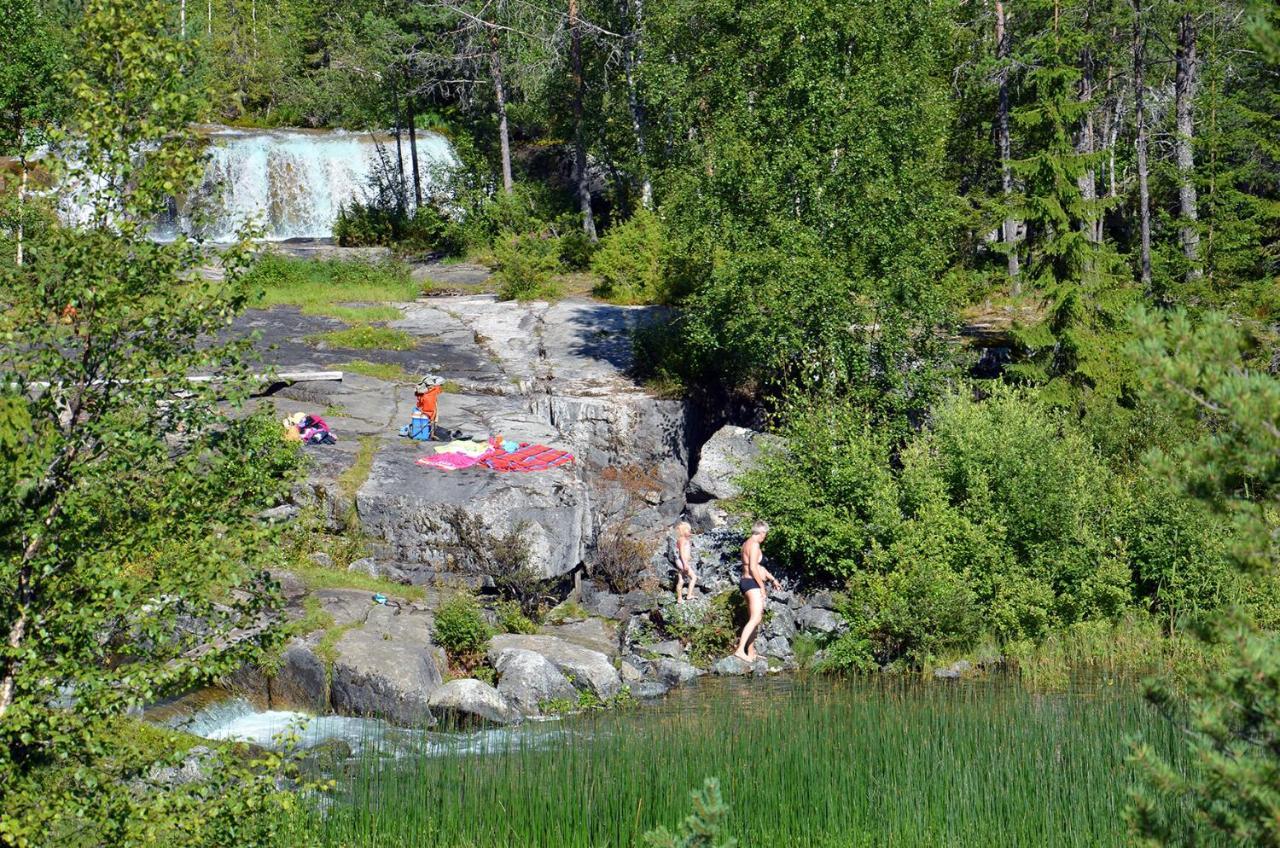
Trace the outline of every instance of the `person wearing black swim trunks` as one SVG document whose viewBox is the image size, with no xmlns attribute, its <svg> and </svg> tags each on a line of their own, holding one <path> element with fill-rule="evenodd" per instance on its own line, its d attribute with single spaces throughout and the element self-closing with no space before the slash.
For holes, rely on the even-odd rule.
<svg viewBox="0 0 1280 848">
<path fill-rule="evenodd" d="M 780 582 L 763 566 L 761 546 L 769 530 L 767 523 L 758 520 L 753 526 L 751 534 L 742 547 L 742 574 L 738 585 L 748 603 L 749 619 L 743 630 L 734 656 L 751 665 L 758 657 L 754 644 L 763 616 L 767 585 L 772 584 L 777 590 L 782 588 Z"/>
</svg>

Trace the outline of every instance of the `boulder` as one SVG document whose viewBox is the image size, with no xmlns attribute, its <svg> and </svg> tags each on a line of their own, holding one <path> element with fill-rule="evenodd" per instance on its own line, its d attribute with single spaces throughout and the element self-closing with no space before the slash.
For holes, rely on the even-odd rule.
<svg viewBox="0 0 1280 848">
<path fill-rule="evenodd" d="M 641 613 L 651 611 L 658 607 L 658 598 L 652 593 L 641 590 L 634 590 L 621 597 L 621 605 L 635 613 Z"/>
<path fill-rule="evenodd" d="M 619 670 L 621 679 L 627 684 L 635 682 L 644 679 L 644 673 L 647 663 L 641 664 L 637 663 L 636 658 L 628 657 L 621 660 Z"/>
<path fill-rule="evenodd" d="M 728 522 L 728 513 L 713 502 L 697 503 L 688 505 L 686 512 L 686 518 L 696 533 L 704 533 L 714 529 L 724 527 Z"/>
<path fill-rule="evenodd" d="M 567 678 L 548 660 L 540 654 L 520 648 L 506 648 L 495 657 L 491 654 L 491 660 L 499 675 L 497 690 L 516 708 L 525 714 L 532 715 L 540 712 L 542 704 L 550 700 L 576 699 L 578 693 Z"/>
<path fill-rule="evenodd" d="M 260 521 L 270 524 L 280 524 L 289 522 L 296 518 L 300 511 L 299 507 L 293 504 L 286 503 L 260 512 L 257 517 Z"/>
<path fill-rule="evenodd" d="M 590 618 L 585 620 L 555 625 L 548 625 L 541 628 L 540 633 L 559 638 L 567 642 L 599 652 L 613 658 L 619 656 L 619 644 L 617 626 L 612 622 L 599 618 Z"/>
<path fill-rule="evenodd" d="M 288 603 L 302 598 L 307 592 L 306 584 L 297 575 L 290 571 L 282 569 L 271 569 L 268 574 L 280 585 L 280 594 Z"/>
<path fill-rule="evenodd" d="M 421 451 L 417 446 L 387 446 L 376 455 L 367 481 L 357 493 L 357 509 L 364 532 L 385 542 L 389 555 L 407 569 L 416 564 L 436 567 L 453 556 L 456 538 L 449 520 L 458 508 L 479 519 L 487 532 L 500 536 L 522 524 L 530 553 L 530 564 L 540 577 L 553 578 L 568 573 L 582 563 L 592 526 L 587 490 L 576 465 L 537 473 L 496 473 L 484 467 L 450 471 L 426 468 L 414 464 Z"/>
<path fill-rule="evenodd" d="M 687 684 L 703 674 L 701 670 L 689 663 L 681 660 L 669 658 L 664 658 L 659 660 L 650 667 L 656 679 L 671 687 Z"/>
<path fill-rule="evenodd" d="M 762 635 L 767 638 L 781 637 L 787 640 L 794 638 L 796 631 L 796 617 L 792 610 L 783 603 L 779 603 L 771 597 L 768 602 L 767 611 L 771 614 L 762 629 Z"/>
<path fill-rule="evenodd" d="M 648 700 L 658 698 L 663 696 L 669 692 L 671 687 L 659 680 L 643 680 L 629 684 L 629 691 L 632 696 L 638 699 Z"/>
<path fill-rule="evenodd" d="M 323 568 L 331 568 L 333 565 L 332 557 L 327 553 L 322 551 L 314 551 L 309 554 L 309 559 L 316 565 Z"/>
<path fill-rule="evenodd" d="M 757 645 L 757 649 L 759 653 L 765 656 L 783 659 L 793 656 L 794 652 L 792 648 L 791 643 L 787 638 L 780 636 L 776 636 L 768 639 Z"/>
<path fill-rule="evenodd" d="M 844 624 L 840 617 L 829 610 L 810 607 L 804 607 L 796 613 L 796 624 L 800 630 L 827 634 L 836 632 L 843 629 Z"/>
<path fill-rule="evenodd" d="M 363 626 L 346 631 L 334 645 L 337 656 L 333 668 L 330 698 L 333 709 L 342 714 L 380 716 L 393 723 L 410 727 L 432 723 L 429 707 L 429 697 L 443 682 L 431 645 L 431 616 L 413 612 L 403 612 L 388 606 L 372 606 Z"/>
<path fill-rule="evenodd" d="M 833 593 L 829 591 L 821 591 L 812 595 L 808 601 L 807 606 L 819 609 L 831 610 L 833 611 L 837 609 L 836 599 Z"/>
<path fill-rule="evenodd" d="M 961 659 L 947 667 L 935 669 L 933 674 L 936 679 L 959 679 L 972 670 L 973 666 L 968 660 Z"/>
<path fill-rule="evenodd" d="M 668 640 L 651 645 L 645 646 L 645 650 L 656 655 L 679 659 L 684 656 L 684 649 L 682 644 L 677 640 Z"/>
<path fill-rule="evenodd" d="M 429 700 L 429 706 L 435 714 L 448 717 L 459 723 L 489 723 L 503 725 L 519 721 L 520 714 L 497 689 L 484 682 L 473 679 L 456 679 L 445 683 L 433 692 Z"/>
<path fill-rule="evenodd" d="M 753 670 L 753 665 L 746 662 L 735 656 L 731 655 L 716 661 L 711 668 L 712 673 L 719 676 L 739 676 L 751 674 Z"/>
<path fill-rule="evenodd" d="M 688 490 L 691 496 L 718 499 L 737 497 L 741 493 L 737 478 L 752 467 L 763 446 L 772 443 L 777 443 L 777 439 L 747 428 L 727 425 L 716 432 L 703 446 L 699 455 L 696 472 L 689 482 Z"/>
<path fill-rule="evenodd" d="M 329 709 L 329 687 L 324 662 L 314 653 L 318 638 L 301 637 L 291 640 L 284 650 L 278 671 L 269 683 L 270 702 L 273 707 L 294 709 L 316 714 L 326 713 Z"/>
<path fill-rule="evenodd" d="M 543 656 L 580 688 L 589 690 L 602 700 L 616 695 L 621 689 L 621 678 L 606 654 L 568 642 L 555 636 L 536 635 L 501 634 L 490 639 L 488 655 L 495 667 L 504 650 L 515 648 L 532 651 Z"/>
</svg>

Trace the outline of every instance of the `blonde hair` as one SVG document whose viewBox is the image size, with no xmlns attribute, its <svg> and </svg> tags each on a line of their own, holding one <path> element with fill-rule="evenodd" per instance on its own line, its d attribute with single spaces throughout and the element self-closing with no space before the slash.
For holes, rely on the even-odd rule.
<svg viewBox="0 0 1280 848">
<path fill-rule="evenodd" d="M 762 520 L 757 520 L 752 526 L 752 535 L 766 534 L 769 530 L 769 526 L 768 523 Z"/>
<path fill-rule="evenodd" d="M 676 524 L 675 529 L 677 536 L 681 536 L 687 534 L 691 534 L 692 528 L 689 522 L 685 521 L 681 521 Z"/>
</svg>

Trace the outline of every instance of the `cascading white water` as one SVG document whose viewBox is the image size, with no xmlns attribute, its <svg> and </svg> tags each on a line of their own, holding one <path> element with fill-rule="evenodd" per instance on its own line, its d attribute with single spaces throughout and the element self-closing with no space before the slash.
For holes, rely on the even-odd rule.
<svg viewBox="0 0 1280 848">
<path fill-rule="evenodd" d="M 395 139 L 388 134 L 352 133 L 343 131 L 271 130 L 241 130 L 216 126 L 209 131 L 210 145 L 205 177 L 192 203 L 179 204 L 183 209 L 156 229 L 157 237 L 172 237 L 178 228 L 214 242 L 230 242 L 244 224 L 254 223 L 266 239 L 330 238 L 340 207 L 372 196 L 371 181 L 379 164 L 378 144 L 382 144 L 388 166 L 396 167 Z M 449 141 L 437 133 L 420 132 L 417 139 L 418 162 L 424 196 L 438 185 L 443 171 L 456 163 Z M 402 135 L 401 146 L 409 203 L 413 202 L 411 151 L 407 135 Z M 203 206 L 203 221 L 192 226 L 191 206 Z"/>
</svg>

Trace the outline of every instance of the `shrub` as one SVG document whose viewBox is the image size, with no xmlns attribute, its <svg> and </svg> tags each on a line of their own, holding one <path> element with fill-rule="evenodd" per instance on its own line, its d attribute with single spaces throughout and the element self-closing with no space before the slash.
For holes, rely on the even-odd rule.
<svg viewBox="0 0 1280 848">
<path fill-rule="evenodd" d="M 591 574 L 603 581 L 613 593 L 624 594 L 637 588 L 648 566 L 648 551 L 646 545 L 628 534 L 624 525 L 615 523 L 603 530 L 596 540 Z"/>
<path fill-rule="evenodd" d="M 663 608 L 663 629 L 668 637 L 678 639 L 688 646 L 691 662 L 702 665 L 731 653 L 736 645 L 736 641 L 747 618 L 747 609 L 741 594 L 735 591 L 727 591 L 708 599 L 696 599 L 680 603 L 671 603 Z"/>
<path fill-rule="evenodd" d="M 438 609 L 435 617 L 433 637 L 436 643 L 443 647 L 452 661 L 465 667 L 472 666 L 492 634 L 475 598 L 468 594 L 459 594 L 444 601 Z"/>
<path fill-rule="evenodd" d="M 600 243 L 590 261 L 592 270 L 602 279 L 595 291 L 599 296 L 624 302 L 652 302 L 662 297 L 662 262 L 663 240 L 661 223 L 651 211 L 640 210 L 631 219 L 612 228 Z"/>
<path fill-rule="evenodd" d="M 540 618 L 546 595 L 542 580 L 530 563 L 530 553 L 526 537 L 528 530 L 527 522 L 521 522 L 501 534 L 496 534 L 488 530 L 481 519 L 457 507 L 447 516 L 447 522 L 452 530 L 456 541 L 454 552 L 459 564 L 464 570 L 487 579 L 502 599 L 515 602 L 526 617 L 536 621 Z"/>
<path fill-rule="evenodd" d="M 518 603 L 511 601 L 499 601 L 494 608 L 500 632 L 520 634 L 536 634 L 539 626 L 523 613 Z"/>
<path fill-rule="evenodd" d="M 504 299 L 524 300 L 555 297 L 556 291 L 554 277 L 559 265 L 556 241 L 535 233 L 518 234 L 506 233 L 498 238 L 494 245 L 495 258 L 498 264 L 494 277 L 499 287 L 499 296 Z"/>
<path fill-rule="evenodd" d="M 592 242 L 581 228 L 575 215 L 575 221 L 564 229 L 558 240 L 558 257 L 561 268 L 566 271 L 584 271 L 591 267 L 592 260 L 597 248 L 596 244 Z"/>
</svg>

